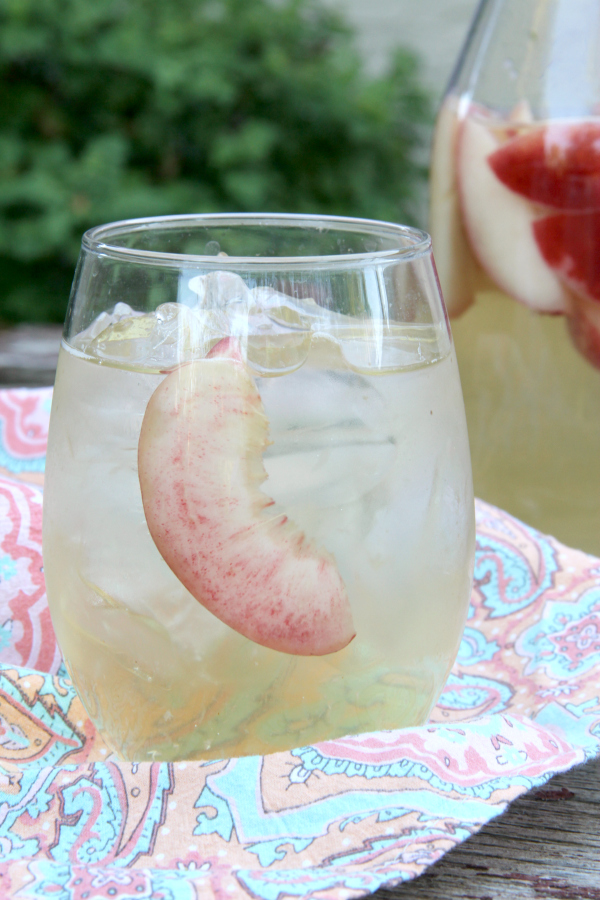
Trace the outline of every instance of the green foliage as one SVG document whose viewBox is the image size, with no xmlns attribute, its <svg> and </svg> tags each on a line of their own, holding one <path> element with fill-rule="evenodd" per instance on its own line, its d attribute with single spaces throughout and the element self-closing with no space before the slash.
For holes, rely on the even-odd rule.
<svg viewBox="0 0 600 900">
<path fill-rule="evenodd" d="M 418 162 L 422 127 L 429 117 L 427 98 L 419 85 L 416 62 L 410 54 L 398 51 L 386 76 L 377 80 L 366 76 L 355 49 L 353 34 L 340 17 L 313 0 L 0 0 L 0 317 L 4 320 L 62 320 L 82 232 L 92 225 L 129 217 L 204 211 L 296 211 L 353 215 L 400 221 L 411 220 L 415 193 L 425 174 Z"/>
</svg>

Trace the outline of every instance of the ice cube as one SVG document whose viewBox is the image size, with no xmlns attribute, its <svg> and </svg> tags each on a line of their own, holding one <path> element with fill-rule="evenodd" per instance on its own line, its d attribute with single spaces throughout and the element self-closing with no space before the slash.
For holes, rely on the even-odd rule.
<svg viewBox="0 0 600 900">
<path fill-rule="evenodd" d="M 447 330 L 444 323 L 437 328 L 433 324 L 395 321 L 389 316 L 385 302 L 385 286 L 375 272 L 367 272 L 364 281 L 364 309 L 361 315 L 352 315 L 329 309 L 310 298 L 295 298 L 260 287 L 251 292 L 275 325 L 290 329 L 309 329 L 315 339 L 326 338 L 339 346 L 346 365 L 357 373 L 371 374 L 396 371 L 434 362 L 446 355 L 450 348 Z"/>
<path fill-rule="evenodd" d="M 276 324 L 289 328 L 311 329 L 315 320 L 319 315 L 321 309 L 312 298 L 296 298 L 264 286 L 254 288 L 250 292 L 252 305 L 262 312 L 268 315 Z"/>
<path fill-rule="evenodd" d="M 394 323 L 385 324 L 379 320 L 365 320 L 354 328 L 337 334 L 340 348 L 346 362 L 350 368 L 359 373 L 368 374 L 391 372 L 417 367 L 434 362 L 442 358 L 448 351 L 448 339 L 444 332 L 432 325 L 409 323 L 405 325 Z"/>
<path fill-rule="evenodd" d="M 225 307 L 232 302 L 240 302 L 248 304 L 248 289 L 243 279 L 238 275 L 232 272 L 222 271 L 215 271 L 204 275 L 192 277 L 187 287 L 198 296 L 198 306 L 205 309 L 212 309 Z"/>
<path fill-rule="evenodd" d="M 350 317 L 331 311 L 320 305 L 311 297 L 296 298 L 268 288 L 260 287 L 251 291 L 256 306 L 263 310 L 275 324 L 288 328 L 308 329 L 315 333 L 328 333 L 337 325 L 344 325 L 351 321 Z"/>
<path fill-rule="evenodd" d="M 103 312 L 97 316 L 91 324 L 83 331 L 78 334 L 74 341 L 79 349 L 85 350 L 87 344 L 95 338 L 111 325 L 119 321 L 124 318 L 142 315 L 144 314 L 137 312 L 127 304 L 123 302 L 118 302 L 114 307 L 112 312 Z"/>
<path fill-rule="evenodd" d="M 258 374 L 265 376 L 286 374 L 301 367 L 306 360 L 310 349 L 311 337 L 310 332 L 296 332 L 288 330 L 276 332 L 274 326 L 262 334 L 256 332 L 248 334 L 246 345 L 246 355 L 249 366 Z"/>
<path fill-rule="evenodd" d="M 112 323 L 82 348 L 89 354 L 103 360 L 124 363 L 129 366 L 165 370 L 190 360 L 204 357 L 212 345 L 227 334 L 227 323 L 217 310 L 204 310 L 175 303 L 167 303 L 158 307 L 155 313 L 132 315 Z"/>
<path fill-rule="evenodd" d="M 352 372 L 306 367 L 283 387 L 276 380 L 261 384 L 260 389 L 270 423 L 270 433 L 273 443 L 266 451 L 264 461 L 269 478 L 268 493 L 292 516 L 304 516 L 303 506 L 309 511 L 343 507 L 362 497 L 387 478 L 397 456 L 397 446 L 385 403 L 376 383 Z M 311 524 L 303 520 L 301 525 L 306 528 Z"/>
<path fill-rule="evenodd" d="M 237 337 L 245 358 L 252 369 L 259 375 L 281 375 L 299 368 L 307 360 L 313 335 L 328 334 L 338 340 L 341 335 L 355 334 L 357 319 L 324 309 L 311 298 L 295 298 L 267 286 L 248 287 L 240 276 L 232 272 L 216 271 L 205 275 L 187 276 L 186 289 L 194 292 L 197 303 L 165 303 L 153 313 L 136 312 L 125 303 L 118 303 L 111 313 L 103 313 L 73 341 L 81 350 L 100 359 L 136 367 L 168 369 L 187 361 L 205 356 L 212 345 L 225 336 Z"/>
<path fill-rule="evenodd" d="M 258 287 L 249 292 L 249 307 L 246 317 L 246 350 L 248 363 L 259 375 L 279 375 L 296 370 L 306 361 L 311 346 L 311 329 L 295 306 L 292 298 L 268 288 Z M 275 309 L 279 314 L 279 318 L 274 318 L 272 314 Z"/>
</svg>

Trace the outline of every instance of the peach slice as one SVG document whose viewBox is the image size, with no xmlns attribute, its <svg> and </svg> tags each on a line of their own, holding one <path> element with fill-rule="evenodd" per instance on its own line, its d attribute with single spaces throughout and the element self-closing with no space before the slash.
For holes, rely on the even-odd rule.
<svg viewBox="0 0 600 900">
<path fill-rule="evenodd" d="M 567 294 L 556 274 L 546 263 L 535 240 L 532 227 L 536 217 L 531 204 L 504 186 L 491 169 L 488 158 L 498 149 L 498 142 L 491 127 L 471 116 L 464 121 L 459 139 L 458 158 L 458 175 L 462 211 L 469 239 L 480 264 L 500 289 L 536 311 L 550 313 L 564 313 L 567 308 Z"/>
<path fill-rule="evenodd" d="M 143 419 L 138 450 L 138 467 L 143 505 L 148 526 L 157 548 L 171 569 L 195 598 L 222 621 L 249 639 L 272 649 L 296 655 L 323 655 L 343 649 L 355 635 L 347 592 L 332 556 L 315 546 L 284 516 L 265 513 L 274 502 L 258 489 L 267 476 L 261 456 L 268 443 L 268 423 L 258 390 L 240 355 L 238 341 L 223 338 L 206 358 L 181 366 L 166 377 L 151 396 Z"/>
<path fill-rule="evenodd" d="M 592 300 L 600 301 L 600 267 L 598 263 L 598 257 L 600 249 L 600 211 L 576 213 L 560 213 L 537 220 L 534 225 L 534 235 L 541 252 L 547 264 L 555 270 L 574 291 Z"/>
<path fill-rule="evenodd" d="M 600 121 L 561 122 L 557 121 L 531 129 L 507 142 L 490 156 L 489 163 L 496 176 L 506 187 L 531 201 L 558 209 L 579 211 L 600 209 Z"/>
<path fill-rule="evenodd" d="M 560 213 L 535 221 L 534 235 L 546 262 L 555 270 L 572 292 L 568 314 L 568 327 L 573 342 L 583 356 L 596 367 L 600 369 L 600 269 L 598 265 L 598 249 L 600 245 L 600 212 L 585 212 L 581 213 Z"/>
</svg>

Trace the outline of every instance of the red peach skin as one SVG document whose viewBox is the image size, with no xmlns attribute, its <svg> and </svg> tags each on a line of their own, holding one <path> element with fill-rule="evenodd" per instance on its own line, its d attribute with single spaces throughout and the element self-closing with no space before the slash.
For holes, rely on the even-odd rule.
<svg viewBox="0 0 600 900">
<path fill-rule="evenodd" d="M 558 273 L 571 288 L 591 299 L 600 301 L 600 212 L 566 213 L 549 216 L 536 221 L 533 226 L 534 236 L 546 263 Z"/>
<path fill-rule="evenodd" d="M 556 122 L 538 127 L 510 140 L 490 156 L 489 163 L 496 176 L 506 187 L 530 201 L 563 210 L 579 211 L 600 209 L 600 121 Z"/>
<path fill-rule="evenodd" d="M 534 225 L 534 234 L 541 252 L 548 265 L 553 268 L 572 291 L 568 314 L 568 326 L 573 342 L 583 356 L 596 367 L 600 369 L 600 212 L 562 213 L 537 220 Z"/>
<path fill-rule="evenodd" d="M 259 393 L 232 340 L 226 339 L 215 347 L 208 358 L 183 365 L 165 378 L 151 397 L 144 416 L 138 447 L 138 467 L 143 504 L 149 530 L 162 557 L 193 596 L 220 620 L 258 644 L 293 655 L 323 655 L 343 649 L 355 635 L 347 592 L 332 556 L 314 546 L 285 516 L 267 514 L 274 502 L 258 489 L 266 475 L 261 456 L 268 443 L 268 424 Z"/>
</svg>

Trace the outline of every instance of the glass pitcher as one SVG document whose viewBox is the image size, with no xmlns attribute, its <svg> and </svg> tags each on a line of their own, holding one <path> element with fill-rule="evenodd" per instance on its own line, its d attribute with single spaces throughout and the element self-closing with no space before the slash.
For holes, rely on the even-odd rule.
<svg viewBox="0 0 600 900">
<path fill-rule="evenodd" d="M 569 544 L 600 555 L 600 2 L 596 0 L 484 0 L 479 8 L 438 115 L 432 154 L 430 227 L 437 266 L 452 324 L 466 405 L 476 494 Z"/>
</svg>

